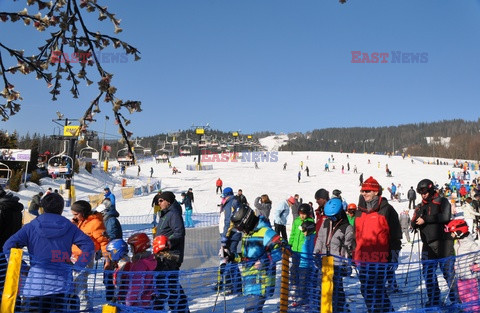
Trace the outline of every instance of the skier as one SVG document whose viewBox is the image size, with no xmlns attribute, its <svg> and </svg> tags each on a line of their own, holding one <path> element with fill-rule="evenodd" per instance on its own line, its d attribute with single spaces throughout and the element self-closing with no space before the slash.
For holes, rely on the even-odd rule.
<svg viewBox="0 0 480 313">
<path fill-rule="evenodd" d="M 154 171 L 152 166 L 150 169 L 150 178 L 152 178 Z"/>
<path fill-rule="evenodd" d="M 221 195 L 223 191 L 222 190 L 223 183 L 221 179 L 219 177 L 216 182 L 216 193 L 217 195 L 220 190 Z"/>
<path fill-rule="evenodd" d="M 189 197 L 187 197 L 187 194 L 183 192 L 181 193 L 182 201 L 178 204 L 185 205 L 185 227 L 188 228 L 194 227 L 194 224 L 191 216 L 193 211 L 191 201 Z"/>
<path fill-rule="evenodd" d="M 416 193 L 412 185 L 411 187 L 407 193 L 407 197 L 409 201 L 408 209 L 414 209 L 415 207 Z"/>
<path fill-rule="evenodd" d="M 117 272 L 122 271 L 126 265 L 130 261 L 128 255 L 128 246 L 126 242 L 122 239 L 115 239 L 110 241 L 106 248 L 110 261 L 110 266 L 105 269 L 103 281 L 106 291 L 106 301 L 113 301 L 114 299 L 118 299 L 119 288 L 115 289 L 114 278 L 115 275 L 113 271 Z"/>
<path fill-rule="evenodd" d="M 341 199 L 337 198 L 331 198 L 325 205 L 324 212 L 327 217 L 324 222 L 319 231 L 314 250 L 314 254 L 322 254 L 333 255 L 342 258 L 351 258 L 354 241 L 354 229 L 350 224 L 345 213 Z M 349 276 L 348 270 L 351 267 L 347 264 L 343 264 L 336 258 L 334 268 L 334 286 L 333 307 L 336 312 L 348 312 L 346 309 L 346 297 L 343 285 L 343 276 Z"/>
<path fill-rule="evenodd" d="M 139 176 L 141 169 L 140 165 L 138 165 L 137 176 Z"/>
<path fill-rule="evenodd" d="M 472 257 L 467 258 L 456 257 L 457 279 L 459 297 L 462 303 L 467 303 L 472 302 L 471 306 L 465 306 L 462 312 L 480 312 L 480 307 L 479 302 L 478 277 L 480 270 L 480 259 L 471 253 L 478 252 L 480 248 L 470 234 L 468 226 L 464 220 L 458 219 L 449 222 L 444 230 L 449 233 L 455 239 L 454 243 L 455 255 L 459 256 L 468 254 Z"/>
<path fill-rule="evenodd" d="M 170 291 L 173 290 L 184 289 L 178 284 L 178 280 L 171 280 L 169 274 L 156 274 L 154 309 L 163 311 L 165 309 L 165 305 L 167 302 L 170 308 L 171 308 L 172 312 L 185 313 L 189 312 L 187 299 L 184 293 L 179 298 L 172 297 Z M 155 270 L 155 272 L 164 272 L 175 271 L 178 267 L 179 255 L 170 250 L 171 244 L 167 236 L 162 235 L 154 238 L 153 245 L 153 250 L 157 263 Z"/>
<path fill-rule="evenodd" d="M 307 165 L 305 170 L 306 172 L 308 178 L 309 176 L 309 168 Z"/>
<path fill-rule="evenodd" d="M 299 171 L 297 177 L 298 175 L 298 181 L 297 182 L 299 183 L 301 179 L 301 171 Z"/>
<path fill-rule="evenodd" d="M 300 271 L 300 263 L 305 263 L 307 258 L 313 253 L 313 248 L 314 242 L 313 242 L 315 231 L 315 223 L 312 217 L 312 212 L 310 206 L 307 204 L 301 204 L 298 210 L 299 216 L 294 219 L 289 239 L 289 244 L 294 254 L 292 257 L 292 264 L 290 270 L 291 284 L 293 290 L 294 300 L 293 306 L 304 305 L 307 299 L 305 289 L 305 284 L 310 280 L 304 270 Z M 307 246 L 304 246 L 306 238 L 301 226 L 305 222 L 310 222 L 312 230 L 310 233 L 311 237 L 307 243 Z"/>
<path fill-rule="evenodd" d="M 283 165 L 283 170 L 286 170 L 287 166 L 287 162 L 286 161 Z"/>
<path fill-rule="evenodd" d="M 242 274 L 244 281 L 243 295 L 246 296 L 244 312 L 261 312 L 266 300 L 274 294 L 276 271 L 276 264 L 282 257 L 282 248 L 285 244 L 277 233 L 271 229 L 262 217 L 257 217 L 254 213 L 252 209 L 247 206 L 243 206 L 236 210 L 231 218 L 235 228 L 244 233 L 245 237 L 242 241 L 242 260 L 244 264 Z"/>
<path fill-rule="evenodd" d="M 128 306 L 143 307 L 145 308 L 152 307 L 155 288 L 154 287 L 154 275 L 142 273 L 136 274 L 132 274 L 126 275 L 128 282 L 127 292 L 125 296 L 125 304 Z M 146 250 L 151 247 L 150 238 L 144 233 L 137 233 L 132 235 L 128 238 L 127 243 L 130 247 L 132 254 L 132 258 L 129 266 L 125 266 L 123 270 L 126 272 L 143 272 L 154 271 L 157 266 L 157 263 L 155 258 L 151 252 Z"/>
</svg>

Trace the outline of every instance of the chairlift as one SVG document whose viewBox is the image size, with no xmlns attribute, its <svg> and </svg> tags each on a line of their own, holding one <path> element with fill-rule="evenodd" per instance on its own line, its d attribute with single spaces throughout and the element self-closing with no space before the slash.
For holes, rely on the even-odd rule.
<svg viewBox="0 0 480 313">
<path fill-rule="evenodd" d="M 133 164 L 133 156 L 129 153 L 128 148 L 128 146 L 117 151 L 117 161 L 119 164 L 120 165 L 124 165 L 129 166 Z"/>
<path fill-rule="evenodd" d="M 64 141 L 64 148 L 62 152 L 58 154 L 53 156 L 48 160 L 47 165 L 47 169 L 48 175 L 53 176 L 60 176 L 72 174 L 71 173 L 73 166 L 73 159 L 66 154 L 67 148 L 67 141 Z"/>
<path fill-rule="evenodd" d="M 180 147 L 180 155 L 191 155 L 192 151 L 192 149 L 191 145 L 186 144 L 181 146 Z"/>
<path fill-rule="evenodd" d="M 5 188 L 9 181 L 12 175 L 12 171 L 9 166 L 1 162 L 0 163 L 0 185 L 4 188 Z"/>
<path fill-rule="evenodd" d="M 99 154 L 98 150 L 90 146 L 88 140 L 86 143 L 86 147 L 82 148 L 79 153 L 79 159 L 83 162 L 91 162 L 92 166 L 97 167 L 99 158 Z"/>
</svg>

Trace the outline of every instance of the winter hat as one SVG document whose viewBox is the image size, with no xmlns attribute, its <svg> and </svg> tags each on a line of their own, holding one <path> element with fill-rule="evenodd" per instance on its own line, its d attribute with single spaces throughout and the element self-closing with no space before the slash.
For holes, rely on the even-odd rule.
<svg viewBox="0 0 480 313">
<path fill-rule="evenodd" d="M 104 189 L 104 191 L 110 191 L 110 189 L 107 185 Z"/>
<path fill-rule="evenodd" d="M 81 215 L 85 218 L 91 214 L 92 210 L 90 203 L 84 200 L 81 200 L 74 202 L 71 207 L 71 210 L 78 213 L 83 214 Z"/>
<path fill-rule="evenodd" d="M 175 195 L 172 192 L 168 191 L 164 191 L 166 192 L 162 192 L 162 193 L 159 197 L 159 199 L 161 199 L 165 200 L 170 203 L 174 203 L 175 199 Z"/>
<path fill-rule="evenodd" d="M 64 207 L 64 200 L 62 196 L 56 193 L 50 193 L 45 196 L 41 201 L 41 206 L 44 210 L 45 213 L 50 213 L 57 214 L 61 215 L 63 211 Z"/>
<path fill-rule="evenodd" d="M 316 198 L 314 199 L 324 199 L 328 201 L 330 199 L 329 196 L 329 192 L 326 190 L 322 188 L 318 190 L 317 190 L 314 197 Z"/>
<path fill-rule="evenodd" d="M 223 192 L 221 197 L 225 198 L 226 197 L 230 195 L 233 195 L 233 189 L 231 187 L 227 187 L 223 189 Z"/>
<path fill-rule="evenodd" d="M 295 204 L 295 198 L 292 196 L 290 196 L 287 201 L 291 204 L 293 204 L 291 205 Z"/>
<path fill-rule="evenodd" d="M 361 190 L 370 191 L 374 191 L 379 192 L 380 190 L 380 186 L 378 182 L 371 176 L 367 179 L 366 179 L 362 185 L 362 186 Z"/>
</svg>

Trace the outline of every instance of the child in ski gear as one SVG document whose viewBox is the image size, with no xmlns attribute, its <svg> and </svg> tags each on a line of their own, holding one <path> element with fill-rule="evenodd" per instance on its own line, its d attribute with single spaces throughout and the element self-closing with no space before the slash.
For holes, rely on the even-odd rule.
<svg viewBox="0 0 480 313">
<path fill-rule="evenodd" d="M 128 267 L 124 266 L 124 271 L 131 272 L 140 272 L 153 271 L 157 266 L 156 260 L 153 254 L 149 251 L 146 250 L 151 247 L 150 239 L 148 237 L 145 233 L 137 233 L 129 237 L 127 241 L 128 244 L 132 253 L 132 258 Z M 153 303 L 154 285 L 153 275 L 141 273 L 142 274 L 128 274 L 128 286 L 125 298 L 125 303 L 127 306 L 146 307 L 151 307 Z"/>
<path fill-rule="evenodd" d="M 118 289 L 116 295 L 115 289 L 114 278 L 117 272 L 125 270 L 124 269 L 128 262 L 129 264 L 128 250 L 128 246 L 126 242 L 122 239 L 115 239 L 109 242 L 106 249 L 110 260 L 110 265 L 105 269 L 103 281 L 106 289 L 106 301 L 117 301 L 118 297 Z"/>
<path fill-rule="evenodd" d="M 348 276 L 350 267 L 342 258 L 351 258 L 354 239 L 354 230 L 352 225 L 348 221 L 341 199 L 336 197 L 329 200 L 325 205 L 324 212 L 327 217 L 321 227 L 315 244 L 314 253 L 332 255 L 336 256 L 334 266 L 334 290 L 333 307 L 336 308 L 336 312 L 345 312 L 346 298 L 345 292 L 343 286 L 343 276 Z"/>
<path fill-rule="evenodd" d="M 459 297 L 462 303 L 467 303 L 471 302 L 475 305 L 464 307 L 462 312 L 479 312 L 480 310 L 479 300 L 478 279 L 480 272 L 480 259 L 478 255 L 480 248 L 478 244 L 474 240 L 470 234 L 468 225 L 465 220 L 458 219 L 450 221 L 445 227 L 445 231 L 451 235 L 455 239 L 454 250 L 455 248 L 456 261 L 455 268 L 456 266 L 457 281 Z M 467 254 L 466 256 L 462 257 L 460 256 Z"/>
<path fill-rule="evenodd" d="M 304 305 L 307 301 L 307 290 L 312 288 L 306 288 L 306 283 L 313 280 L 308 275 L 312 269 L 313 258 L 311 256 L 313 252 L 315 232 L 315 222 L 312 217 L 311 208 L 308 204 L 301 204 L 298 210 L 299 216 L 295 219 L 293 223 L 289 241 L 293 253 L 292 258 L 292 264 L 290 270 L 290 275 L 292 283 L 292 287 L 294 300 L 294 306 Z M 305 234 L 308 227 L 308 236 Z"/>
<path fill-rule="evenodd" d="M 246 300 L 244 312 L 261 312 L 264 304 L 268 297 L 272 296 L 275 288 L 276 264 L 282 257 L 282 247 L 284 243 L 279 235 L 268 226 L 263 217 L 257 217 L 254 213 L 252 209 L 247 206 L 242 206 L 235 211 L 231 218 L 231 220 L 235 227 L 244 234 L 242 241 L 242 256 L 243 266 L 242 275 L 244 283 L 244 287 L 243 292 L 246 297 Z"/>
</svg>

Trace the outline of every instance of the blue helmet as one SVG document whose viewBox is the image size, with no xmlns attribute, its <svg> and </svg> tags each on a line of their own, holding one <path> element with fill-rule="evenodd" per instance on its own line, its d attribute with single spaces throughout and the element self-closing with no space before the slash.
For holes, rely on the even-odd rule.
<svg viewBox="0 0 480 313">
<path fill-rule="evenodd" d="M 325 205 L 324 210 L 324 214 L 329 217 L 334 216 L 340 213 L 343 209 L 343 204 L 341 199 L 339 198 L 331 198 Z"/>
<path fill-rule="evenodd" d="M 118 261 L 128 254 L 128 246 L 126 242 L 122 239 L 115 239 L 111 241 L 107 245 L 106 249 L 110 256 L 111 260 L 116 261 Z"/>
<path fill-rule="evenodd" d="M 233 189 L 231 187 L 227 187 L 223 189 L 222 197 L 224 198 L 230 195 L 233 195 Z"/>
</svg>

